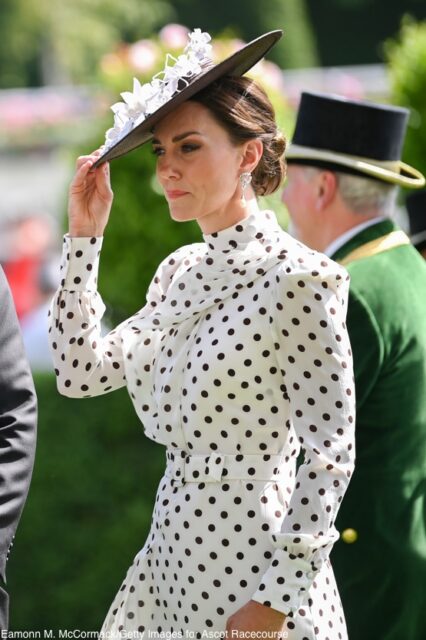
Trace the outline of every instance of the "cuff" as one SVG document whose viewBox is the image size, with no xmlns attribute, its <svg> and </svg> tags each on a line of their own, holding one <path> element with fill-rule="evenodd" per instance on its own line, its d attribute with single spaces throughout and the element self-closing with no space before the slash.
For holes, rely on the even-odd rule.
<svg viewBox="0 0 426 640">
<path fill-rule="evenodd" d="M 103 237 L 71 237 L 65 234 L 64 239 L 61 273 L 62 278 L 61 284 L 64 289 L 76 291 L 97 291 L 97 284 L 99 264 L 99 256 L 103 241 Z"/>
<path fill-rule="evenodd" d="M 318 570 L 313 563 L 290 554 L 282 549 L 278 549 L 274 553 L 270 566 L 263 576 L 260 584 L 252 599 L 264 605 L 277 610 L 287 615 L 294 613 L 299 609 L 305 599 Z"/>
</svg>

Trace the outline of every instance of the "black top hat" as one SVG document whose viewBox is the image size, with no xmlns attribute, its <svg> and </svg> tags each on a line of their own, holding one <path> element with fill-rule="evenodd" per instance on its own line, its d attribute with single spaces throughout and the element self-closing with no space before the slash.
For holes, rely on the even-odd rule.
<svg viewBox="0 0 426 640">
<path fill-rule="evenodd" d="M 409 187 L 421 187 L 426 183 L 421 173 L 400 161 L 409 111 L 402 108 L 374 103 L 349 100 L 341 96 L 304 92 L 301 97 L 294 136 L 286 155 L 288 162 L 324 167 L 365 176 Z"/>
<path fill-rule="evenodd" d="M 411 242 L 416 246 L 426 244 L 426 191 L 423 190 L 409 195 L 406 200 L 406 206 L 409 219 L 409 223 L 411 238 Z"/>
<path fill-rule="evenodd" d="M 179 105 L 218 79 L 226 75 L 241 76 L 258 62 L 282 36 L 282 30 L 277 30 L 266 33 L 242 47 L 242 48 L 218 64 L 214 64 L 206 53 L 211 46 L 207 44 L 211 37 L 197 28 L 189 36 L 190 41 L 185 51 L 189 51 L 188 56 L 184 55 L 178 58 L 174 67 L 166 66 L 165 70 L 154 78 L 152 82 L 141 85 L 135 80 L 134 93 L 121 94 L 128 101 L 127 106 L 123 103 L 111 107 L 116 114 L 115 127 L 107 132 L 107 140 L 110 133 L 110 141 L 104 147 L 103 154 L 94 165 L 95 167 L 105 162 L 123 155 L 140 146 L 152 138 L 152 127 Z M 132 108 L 135 100 L 137 101 L 136 108 Z M 163 74 L 162 80 L 157 78 Z M 110 131 L 113 135 L 112 143 Z"/>
</svg>

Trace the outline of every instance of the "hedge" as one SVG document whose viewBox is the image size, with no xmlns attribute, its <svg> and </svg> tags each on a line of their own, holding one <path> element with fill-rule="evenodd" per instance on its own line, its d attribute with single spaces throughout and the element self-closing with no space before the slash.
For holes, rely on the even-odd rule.
<svg viewBox="0 0 426 640">
<path fill-rule="evenodd" d="M 125 389 L 98 398 L 79 400 L 62 397 L 57 392 L 54 376 L 36 377 L 36 385 L 40 408 L 38 446 L 32 484 L 8 565 L 8 589 L 11 596 L 11 630 L 77 629 L 98 630 L 133 558 L 142 546 L 148 534 L 157 485 L 165 466 L 164 448 L 145 437 Z"/>
</svg>

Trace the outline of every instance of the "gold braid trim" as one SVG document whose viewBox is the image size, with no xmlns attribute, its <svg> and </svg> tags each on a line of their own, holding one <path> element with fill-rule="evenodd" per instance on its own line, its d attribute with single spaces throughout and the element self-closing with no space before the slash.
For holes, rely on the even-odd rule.
<svg viewBox="0 0 426 640">
<path fill-rule="evenodd" d="M 345 265 L 353 261 L 358 260 L 375 255 L 399 246 L 410 244 L 410 240 L 406 234 L 403 231 L 399 230 L 397 231 L 393 231 L 385 235 L 367 243 L 357 248 L 351 252 L 341 260 L 337 260 L 341 265 Z"/>
</svg>

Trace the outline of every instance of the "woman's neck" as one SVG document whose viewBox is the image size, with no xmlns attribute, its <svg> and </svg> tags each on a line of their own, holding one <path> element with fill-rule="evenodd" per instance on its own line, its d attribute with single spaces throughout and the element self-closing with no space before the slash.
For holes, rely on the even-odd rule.
<svg viewBox="0 0 426 640">
<path fill-rule="evenodd" d="M 234 225 L 253 214 L 256 214 L 259 210 L 258 204 L 254 192 L 253 195 L 248 196 L 244 204 L 241 200 L 233 202 L 224 210 L 220 212 L 215 212 L 197 220 L 201 230 L 204 235 L 209 235 L 223 230 Z"/>
</svg>

